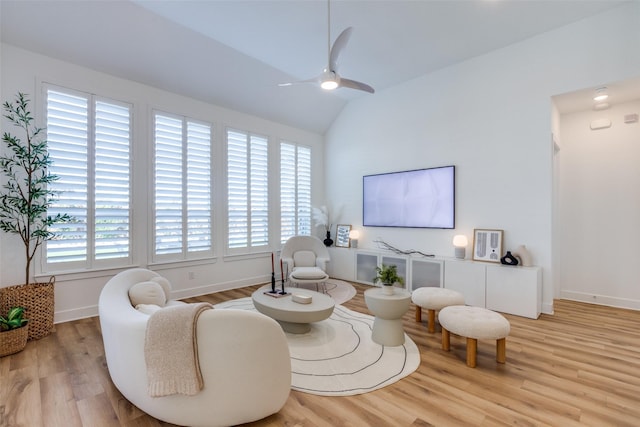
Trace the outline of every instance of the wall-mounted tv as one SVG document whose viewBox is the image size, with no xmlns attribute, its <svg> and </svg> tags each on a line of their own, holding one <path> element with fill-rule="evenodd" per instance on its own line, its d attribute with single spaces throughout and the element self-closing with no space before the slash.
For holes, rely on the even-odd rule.
<svg viewBox="0 0 640 427">
<path fill-rule="evenodd" d="M 384 227 L 431 228 L 451 229 L 455 228 L 455 166 L 440 167 L 363 176 L 363 226 Z"/>
</svg>

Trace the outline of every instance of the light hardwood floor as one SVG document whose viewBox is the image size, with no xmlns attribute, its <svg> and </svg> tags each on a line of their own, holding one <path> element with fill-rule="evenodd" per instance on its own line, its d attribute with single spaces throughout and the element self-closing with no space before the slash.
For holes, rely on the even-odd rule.
<svg viewBox="0 0 640 427">
<path fill-rule="evenodd" d="M 465 340 L 452 335 L 452 351 L 441 351 L 440 332 L 428 335 L 425 323 L 416 324 L 413 308 L 404 316 L 404 328 L 420 348 L 422 361 L 417 371 L 397 383 L 374 392 L 350 397 L 323 397 L 293 391 L 281 412 L 249 426 L 524 426 L 640 426 L 640 312 L 565 301 L 555 301 L 555 315 L 543 315 L 537 320 L 507 315 L 512 327 L 507 342 L 507 362 L 503 365 L 495 363 L 495 342 L 478 341 L 478 368 L 468 368 L 465 363 Z M 29 342 L 24 352 L 0 359 L 0 426 L 88 426 L 168 426 L 143 413 L 126 401 L 110 381 L 104 357 L 98 318 L 91 318 L 56 325 L 55 333 L 40 340 Z M 188 299 L 215 303 L 250 295 L 255 286 Z M 348 308 L 367 313 L 362 291 L 367 287 L 356 284 L 358 295 L 345 304 Z"/>
</svg>

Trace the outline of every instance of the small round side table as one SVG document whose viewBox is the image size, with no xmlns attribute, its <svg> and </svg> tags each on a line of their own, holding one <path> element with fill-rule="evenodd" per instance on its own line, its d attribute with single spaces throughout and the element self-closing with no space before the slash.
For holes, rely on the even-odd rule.
<svg viewBox="0 0 640 427">
<path fill-rule="evenodd" d="M 406 313 L 409 308 L 411 300 L 411 295 L 408 291 L 398 288 L 394 288 L 394 294 L 390 295 L 384 294 L 381 288 L 373 288 L 365 291 L 364 295 L 367 306 L 370 312 L 375 316 L 372 334 L 372 340 L 379 344 L 389 346 L 398 346 L 404 344 L 405 338 L 402 321 L 402 316 Z"/>
</svg>

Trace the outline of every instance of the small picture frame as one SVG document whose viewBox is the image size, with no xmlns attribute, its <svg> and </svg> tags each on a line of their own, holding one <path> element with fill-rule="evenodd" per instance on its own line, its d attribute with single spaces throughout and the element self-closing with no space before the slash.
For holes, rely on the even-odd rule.
<svg viewBox="0 0 640 427">
<path fill-rule="evenodd" d="M 503 236 L 503 230 L 495 229 L 474 229 L 473 252 L 473 260 L 480 261 L 499 263 L 502 256 Z"/>
<path fill-rule="evenodd" d="M 335 247 L 341 247 L 350 248 L 350 241 L 349 234 L 351 229 L 351 225 L 344 225 L 340 224 L 342 225 L 337 225 L 336 234 Z"/>
</svg>

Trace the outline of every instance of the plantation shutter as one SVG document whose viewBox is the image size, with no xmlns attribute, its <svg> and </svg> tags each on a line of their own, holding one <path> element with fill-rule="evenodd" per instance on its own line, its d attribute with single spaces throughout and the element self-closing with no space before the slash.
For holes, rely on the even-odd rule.
<svg viewBox="0 0 640 427">
<path fill-rule="evenodd" d="M 162 114 L 155 114 L 155 146 L 154 159 L 155 163 L 154 202 L 155 232 L 155 254 L 170 259 L 190 258 L 192 254 L 212 251 L 211 194 L 211 126 L 181 117 L 173 117 Z"/>
<path fill-rule="evenodd" d="M 104 102 L 99 100 L 96 104 L 95 119 L 95 228 L 95 256 L 97 260 L 126 257 L 130 255 L 130 134 L 131 124 L 129 108 Z"/>
<path fill-rule="evenodd" d="M 187 252 L 208 251 L 212 249 L 211 197 L 211 126 L 188 122 L 187 127 L 187 248 Z"/>
<path fill-rule="evenodd" d="M 59 236 L 46 244 L 46 259 L 49 264 L 67 263 L 65 268 L 70 268 L 68 263 L 81 263 L 85 268 L 114 264 L 108 260 L 130 258 L 130 164 L 131 110 L 129 105 L 100 99 L 91 95 L 73 94 L 48 88 L 46 106 L 48 151 L 52 164 L 50 172 L 60 178 L 49 186 L 58 193 L 47 214 L 67 213 L 74 218 L 74 222 L 54 225 L 51 230 Z"/>
<path fill-rule="evenodd" d="M 154 155 L 155 165 L 155 180 L 154 184 L 155 196 L 155 251 L 157 255 L 182 253 L 182 214 L 183 210 L 182 201 L 182 120 L 162 115 L 155 114 L 155 151 Z"/>
<path fill-rule="evenodd" d="M 67 213 L 76 219 L 71 223 L 53 225 L 50 230 L 58 235 L 57 239 L 48 241 L 46 245 L 46 257 L 48 263 L 55 263 L 79 261 L 87 261 L 88 252 L 88 178 L 89 98 L 48 90 L 46 107 L 48 152 L 53 164 L 49 169 L 52 174 L 58 176 L 58 180 L 50 184 L 51 190 L 57 192 L 57 196 L 47 213 L 52 216 Z"/>
<path fill-rule="evenodd" d="M 243 249 L 249 252 L 253 249 L 268 246 L 269 217 L 268 190 L 268 142 L 267 138 L 233 130 L 227 130 L 227 165 L 228 233 L 228 249 Z"/>
<path fill-rule="evenodd" d="M 284 143 L 280 143 L 280 203 L 281 229 L 280 231 L 281 243 L 285 243 L 288 239 L 296 234 L 297 230 L 296 223 L 297 222 L 296 209 L 297 204 L 296 199 L 296 148 L 294 144 Z"/>
<path fill-rule="evenodd" d="M 311 235 L 311 152 L 310 148 L 291 143 L 281 142 L 280 147 L 280 192 L 281 228 L 280 233 L 281 243 L 285 242 L 294 235 Z"/>
<path fill-rule="evenodd" d="M 297 215 L 298 235 L 311 235 L 311 149 L 303 146 L 297 146 L 297 186 L 296 190 L 297 194 Z"/>
</svg>

